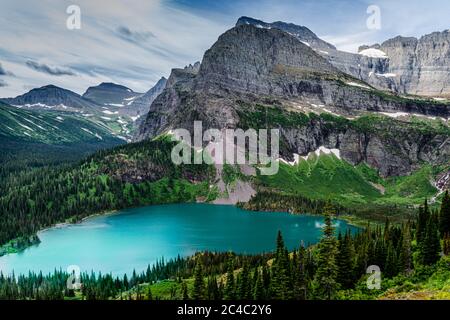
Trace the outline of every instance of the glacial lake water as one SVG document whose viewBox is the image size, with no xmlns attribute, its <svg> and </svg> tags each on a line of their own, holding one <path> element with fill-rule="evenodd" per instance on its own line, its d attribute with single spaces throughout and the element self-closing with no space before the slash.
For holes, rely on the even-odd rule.
<svg viewBox="0 0 450 320">
<path fill-rule="evenodd" d="M 179 256 L 188 256 L 202 250 L 217 251 L 231 251 L 250 254 L 274 251 L 277 232 L 281 230 L 286 244 L 289 249 L 297 248 L 303 240 L 305 245 L 316 243 L 322 235 L 323 217 L 311 215 L 292 215 L 287 213 L 259 212 L 245 211 L 233 206 L 202 204 L 176 204 L 145 207 L 125 210 L 109 215 L 92 217 L 79 224 L 61 226 L 48 229 L 39 233 L 40 243 L 21 252 L 0 257 L 0 271 L 8 275 L 14 270 L 15 274 L 27 274 L 29 270 L 46 273 L 59 269 L 65 270 L 71 265 L 79 266 L 82 272 L 87 271 L 110 273 L 116 276 L 131 273 L 134 269 L 139 273 L 163 257 L 167 260 Z M 353 233 L 359 229 L 341 220 L 334 220 L 336 229 L 345 232 L 349 227 Z"/>
</svg>

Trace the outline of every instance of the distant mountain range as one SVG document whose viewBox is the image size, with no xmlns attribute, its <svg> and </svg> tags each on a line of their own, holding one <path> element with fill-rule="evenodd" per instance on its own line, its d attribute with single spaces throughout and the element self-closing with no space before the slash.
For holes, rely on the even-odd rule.
<svg viewBox="0 0 450 320">
<path fill-rule="evenodd" d="M 151 89 L 145 94 L 141 93 L 137 93 L 126 87 L 111 83 L 103 83 L 97 86 L 88 88 L 82 96 L 69 90 L 50 85 L 34 89 L 24 94 L 14 98 L 5 98 L 0 100 L 4 103 L 23 110 L 31 110 L 37 112 L 52 111 L 64 118 L 68 115 L 71 117 L 82 118 L 86 121 L 90 122 L 95 126 L 99 126 L 107 129 L 110 135 L 112 135 L 123 140 L 129 140 L 132 136 L 133 132 L 136 128 L 135 121 L 141 116 L 145 114 L 154 98 L 161 92 L 165 85 L 165 79 L 163 78 Z"/>
<path fill-rule="evenodd" d="M 43 87 L 30 90 L 29 92 L 14 98 L 5 98 L 0 100 L 3 102 L 19 108 L 24 108 L 34 110 L 55 110 L 73 112 L 91 112 L 96 110 L 98 106 L 93 102 L 86 99 L 74 92 L 52 85 L 48 85 Z"/>
</svg>

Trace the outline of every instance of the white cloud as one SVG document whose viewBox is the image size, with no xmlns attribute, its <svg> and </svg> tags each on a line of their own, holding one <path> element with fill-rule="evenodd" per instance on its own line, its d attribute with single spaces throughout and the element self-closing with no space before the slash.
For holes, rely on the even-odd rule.
<svg viewBox="0 0 450 320">
<path fill-rule="evenodd" d="M 116 82 L 128 86 L 137 91 L 145 92 L 162 76 L 168 76 L 171 68 L 183 66 L 201 59 L 204 52 L 225 29 L 221 24 L 179 9 L 165 5 L 159 1 L 131 1 L 109 0 L 91 1 L 87 0 L 73 1 L 60 1 L 56 6 L 53 0 L 41 0 L 38 7 L 33 0 L 2 0 L 2 9 L 0 13 L 2 48 L 0 58 L 5 69 L 12 71 L 16 75 L 16 79 L 7 79 L 9 86 L 0 88 L 0 96 L 13 96 L 25 92 L 24 88 L 54 84 L 81 93 L 89 86 L 97 84 L 102 81 Z M 56 66 L 61 69 L 76 70 L 76 76 L 57 76 L 36 72 L 24 66 L 28 60 L 37 61 L 42 65 Z M 81 7 L 82 30 L 67 30 L 66 25 L 66 7 L 74 2 Z M 123 31 L 130 31 L 130 39 L 125 39 Z"/>
</svg>

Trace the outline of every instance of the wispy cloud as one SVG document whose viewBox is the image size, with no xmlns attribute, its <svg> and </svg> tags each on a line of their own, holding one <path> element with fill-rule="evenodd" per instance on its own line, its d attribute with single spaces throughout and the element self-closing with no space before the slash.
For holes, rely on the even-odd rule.
<svg viewBox="0 0 450 320">
<path fill-rule="evenodd" d="M 200 15 L 188 9 L 181 8 L 171 1 L 159 0 L 135 0 L 131 1 L 111 0 L 77 0 L 76 4 L 81 8 L 81 30 L 70 30 L 66 28 L 67 6 L 73 4 L 73 0 L 60 0 L 56 5 L 54 0 L 41 0 L 37 10 L 33 0 L 1 0 L 2 6 L 0 13 L 0 36 L 2 43 L 0 50 L 0 58 L 6 70 L 14 71 L 16 79 L 8 79 L 9 87 L 0 89 L 0 97 L 22 94 L 25 86 L 40 86 L 52 84 L 69 89 L 78 93 L 83 93 L 87 87 L 96 85 L 102 82 L 112 82 L 124 85 L 138 92 L 145 92 L 163 76 L 167 77 L 172 68 L 181 67 L 201 59 L 204 53 L 229 26 L 211 15 Z M 75 76 L 67 74 L 55 76 L 55 68 L 77 74 Z M 32 66 L 27 65 L 27 61 L 37 62 Z M 36 63 L 50 67 L 50 69 L 36 65 Z"/>
<path fill-rule="evenodd" d="M 11 72 L 4 69 L 1 63 L 0 64 L 0 76 L 12 76 L 15 75 Z"/>
<path fill-rule="evenodd" d="M 118 36 L 122 39 L 139 45 L 147 41 L 151 38 L 155 38 L 155 36 L 152 32 L 148 31 L 138 32 L 140 31 L 133 31 L 128 28 L 129 27 L 123 26 L 119 26 L 116 31 L 117 31 Z"/>
<path fill-rule="evenodd" d="M 7 87 L 8 85 L 4 80 L 0 79 L 0 87 Z"/>
<path fill-rule="evenodd" d="M 54 76 L 76 76 L 76 73 L 68 69 L 59 67 L 51 66 L 48 65 L 43 63 L 39 63 L 34 61 L 28 60 L 27 62 L 26 60 L 26 65 L 30 68 L 35 70 L 36 71 L 45 73 Z"/>
</svg>

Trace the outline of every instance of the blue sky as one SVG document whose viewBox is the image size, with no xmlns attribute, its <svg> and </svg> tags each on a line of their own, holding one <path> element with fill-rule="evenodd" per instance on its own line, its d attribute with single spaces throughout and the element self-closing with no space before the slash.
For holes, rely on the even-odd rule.
<svg viewBox="0 0 450 320">
<path fill-rule="evenodd" d="M 334 44 L 340 49 L 355 52 L 359 45 L 380 42 L 397 35 L 420 37 L 425 34 L 450 28 L 449 18 L 450 2 L 443 0 L 351 0 L 227 0 L 39 0 L 0 0 L 0 98 L 21 94 L 34 87 L 53 84 L 81 93 L 88 87 L 106 81 L 119 83 L 141 92 L 148 90 L 161 76 L 168 76 L 171 68 L 184 66 L 201 59 L 205 50 L 213 44 L 219 35 L 234 25 L 238 17 L 245 15 L 271 22 L 279 20 L 307 26 L 323 39 Z M 367 7 L 373 4 L 379 6 L 381 13 L 381 30 L 370 30 L 366 27 Z M 66 29 L 67 7 L 74 4 L 81 8 L 81 30 Z"/>
</svg>

